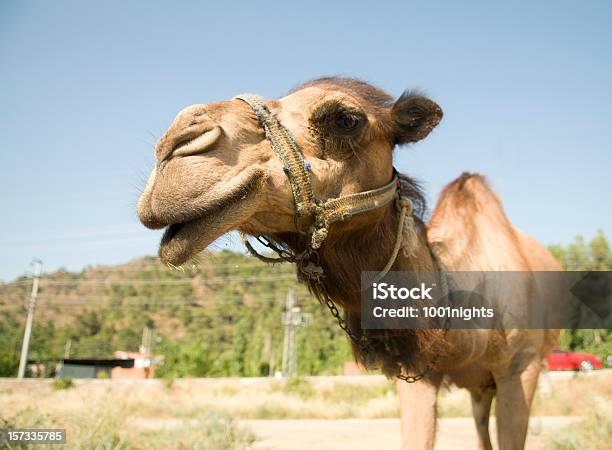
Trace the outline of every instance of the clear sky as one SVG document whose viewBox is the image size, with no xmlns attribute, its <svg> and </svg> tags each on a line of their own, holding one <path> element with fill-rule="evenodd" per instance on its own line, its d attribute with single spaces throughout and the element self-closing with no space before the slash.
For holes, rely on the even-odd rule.
<svg viewBox="0 0 612 450">
<path fill-rule="evenodd" d="M 6 281 L 29 270 L 31 258 L 41 258 L 48 270 L 64 267 L 77 270 L 88 264 L 113 264 L 155 252 L 160 233 L 147 230 L 137 222 L 135 203 L 153 163 L 153 144 L 180 109 L 191 104 L 226 99 L 242 92 L 255 92 L 268 97 L 280 97 L 301 81 L 324 75 L 351 75 L 370 81 L 398 96 L 406 88 L 420 88 L 438 102 L 446 112 L 443 122 L 426 141 L 396 151 L 397 168 L 424 181 L 431 204 L 444 184 L 466 170 L 485 173 L 504 201 L 510 219 L 544 243 L 569 242 L 577 233 L 591 237 L 599 227 L 612 236 L 612 3 L 564 1 L 512 2 L 316 2 L 157 2 L 7 1 L 0 2 L 0 280 Z M 238 248 L 235 239 L 224 239 L 216 247 Z"/>
</svg>

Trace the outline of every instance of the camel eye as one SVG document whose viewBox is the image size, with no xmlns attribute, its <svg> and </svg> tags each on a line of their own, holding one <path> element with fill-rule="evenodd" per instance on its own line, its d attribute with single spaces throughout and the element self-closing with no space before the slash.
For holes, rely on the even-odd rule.
<svg viewBox="0 0 612 450">
<path fill-rule="evenodd" d="M 340 138 L 344 137 L 349 138 L 356 138 L 365 125 L 367 121 L 365 114 L 361 111 L 355 108 L 348 106 L 337 100 L 332 100 L 326 102 L 315 109 L 311 118 L 311 123 L 322 134 L 329 137 L 336 136 Z"/>
<path fill-rule="evenodd" d="M 345 104 L 336 100 L 331 100 L 320 105 L 315 108 L 310 119 L 310 129 L 313 134 L 318 140 L 320 148 L 324 157 L 340 160 L 344 160 L 354 156 L 362 142 L 362 132 L 367 124 L 367 117 L 363 111 Z"/>
<path fill-rule="evenodd" d="M 330 123 L 329 130 L 333 135 L 337 135 L 338 137 L 355 138 L 357 137 L 365 124 L 366 120 L 364 115 L 358 111 L 341 109 L 335 112 L 331 118 Z"/>
<path fill-rule="evenodd" d="M 334 121 L 334 125 L 339 129 L 343 131 L 352 131 L 356 129 L 360 124 L 360 118 L 354 114 L 346 113 L 341 113 L 336 116 Z"/>
</svg>

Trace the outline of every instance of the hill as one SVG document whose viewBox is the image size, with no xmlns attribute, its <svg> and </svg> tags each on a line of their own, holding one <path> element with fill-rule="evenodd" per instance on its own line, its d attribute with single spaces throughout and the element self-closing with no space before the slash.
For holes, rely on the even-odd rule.
<svg viewBox="0 0 612 450">
<path fill-rule="evenodd" d="M 298 374 L 303 375 L 338 374 L 344 362 L 352 359 L 347 339 L 324 307 L 317 302 L 297 280 L 294 267 L 288 264 L 267 265 L 254 258 L 230 251 L 202 253 L 197 264 L 183 271 L 169 269 L 153 257 L 137 258 L 126 264 L 106 267 L 88 267 L 80 272 L 58 271 L 46 274 L 41 279 L 39 300 L 36 310 L 29 359 L 40 361 L 56 361 L 62 357 L 69 341 L 71 357 L 110 357 L 115 350 L 136 351 L 141 343 L 143 328 L 147 327 L 154 332 L 154 352 L 165 356 L 165 363 L 156 373 L 160 376 L 264 376 L 273 373 L 281 367 L 284 331 L 282 317 L 288 291 L 293 290 L 303 311 L 312 315 L 311 323 L 298 329 Z M 0 284 L 0 376 L 16 375 L 25 319 L 24 305 L 31 288 L 31 279 L 23 277 L 7 284 Z M 551 246 L 551 250 L 566 270 L 612 270 L 612 252 L 605 236 L 600 233 L 588 242 L 579 236 L 572 244 Z M 592 352 L 604 359 L 612 353 L 612 330 L 569 330 L 562 333 L 560 345 L 568 349 Z"/>
<path fill-rule="evenodd" d="M 78 273 L 62 270 L 44 275 L 41 280 L 29 359 L 47 361 L 60 359 L 69 340 L 71 357 L 107 357 L 117 350 L 137 350 L 141 342 L 143 327 L 149 327 L 156 335 L 154 352 L 165 356 L 166 362 L 158 371 L 159 375 L 184 376 L 264 376 L 281 368 L 283 335 L 282 316 L 288 291 L 293 290 L 304 311 L 312 315 L 312 322 L 298 331 L 299 360 L 298 369 L 300 374 L 331 374 L 339 371 L 344 361 L 351 359 L 348 343 L 335 323 L 319 303 L 297 281 L 294 268 L 290 265 L 267 265 L 254 258 L 235 252 L 223 251 L 201 255 L 199 263 L 184 271 L 169 269 L 153 257 L 138 258 L 126 264 L 109 267 L 89 267 Z M 0 286 L 0 376 L 13 376 L 17 367 L 25 317 L 23 306 L 31 288 L 31 280 L 25 277 Z"/>
</svg>

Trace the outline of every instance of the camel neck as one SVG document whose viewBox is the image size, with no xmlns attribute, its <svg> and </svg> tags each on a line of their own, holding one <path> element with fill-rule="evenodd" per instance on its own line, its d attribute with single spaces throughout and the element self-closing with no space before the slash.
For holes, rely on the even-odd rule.
<svg viewBox="0 0 612 450">
<path fill-rule="evenodd" d="M 366 271 L 380 271 L 387 263 L 392 254 L 397 235 L 398 215 L 394 205 L 389 206 L 354 217 L 349 221 L 335 224 L 318 253 L 319 261 L 324 273 L 323 283 L 326 293 L 337 305 L 343 309 L 346 322 L 351 330 L 360 330 L 361 316 L 361 272 Z M 400 335 L 392 335 L 368 336 L 376 358 L 374 364 L 389 376 L 397 375 L 400 362 L 407 369 L 422 370 L 425 363 L 431 359 L 434 352 L 445 352 L 444 330 L 420 329 L 406 331 Z M 432 256 L 427 240 L 426 227 L 418 217 L 414 218 L 418 238 L 412 256 L 407 257 L 400 252 L 391 270 L 436 272 L 437 266 Z M 271 237 L 276 241 L 284 243 L 296 253 L 306 249 L 308 243 L 306 237 L 293 233 Z M 306 281 L 310 290 L 323 303 L 326 298 L 317 283 Z M 353 350 L 356 357 L 362 364 L 371 364 L 365 360 L 360 349 L 353 344 Z M 389 353 L 387 348 L 401 348 L 400 355 Z M 426 351 L 416 351 L 424 348 L 430 349 Z"/>
<path fill-rule="evenodd" d="M 398 223 L 399 218 L 396 209 L 392 204 L 370 215 L 370 223 L 363 217 L 359 226 L 347 226 L 334 228 L 319 253 L 321 265 L 325 274 L 325 286 L 332 299 L 350 313 L 359 312 L 361 305 L 361 274 L 365 271 L 380 271 L 390 260 L 397 237 Z M 426 226 L 416 217 L 414 218 L 417 234 L 416 247 L 413 251 L 413 256 L 408 257 L 400 253 L 394 263 L 391 270 L 414 271 L 435 271 L 436 266 L 427 243 Z"/>
</svg>

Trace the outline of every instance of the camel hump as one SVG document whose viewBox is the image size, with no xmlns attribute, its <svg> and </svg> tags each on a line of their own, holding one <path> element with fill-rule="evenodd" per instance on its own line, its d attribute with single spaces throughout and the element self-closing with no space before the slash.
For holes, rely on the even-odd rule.
<svg viewBox="0 0 612 450">
<path fill-rule="evenodd" d="M 441 259 L 450 270 L 530 270 L 530 259 L 526 251 L 538 246 L 534 241 L 529 241 L 515 229 L 505 213 L 502 203 L 485 177 L 477 173 L 464 172 L 443 189 L 428 226 L 428 240 L 441 251 Z M 538 247 L 543 255 L 547 250 Z"/>
<path fill-rule="evenodd" d="M 455 184 L 459 184 L 461 187 L 465 183 L 470 180 L 479 182 L 488 185 L 486 178 L 482 175 L 478 173 L 474 172 L 470 172 L 464 171 L 458 178 L 449 184 L 449 186 Z"/>
<path fill-rule="evenodd" d="M 502 203 L 491 187 L 486 177 L 478 173 L 467 172 L 463 172 L 459 177 L 448 184 L 443 190 L 440 197 L 440 203 L 447 198 L 451 199 L 456 204 L 474 208 L 478 207 L 479 211 L 485 208 L 500 210 L 504 215 Z"/>
<path fill-rule="evenodd" d="M 455 221 L 460 220 L 465 226 L 469 223 L 473 224 L 475 218 L 483 215 L 496 223 L 498 227 L 504 231 L 508 231 L 513 227 L 506 215 L 501 201 L 491 187 L 487 179 L 479 173 L 463 172 L 461 175 L 443 188 L 436 206 L 433 212 L 430 225 L 437 226 L 441 220 L 453 219 Z"/>
<path fill-rule="evenodd" d="M 477 173 L 463 172 L 459 177 L 448 185 L 445 190 L 451 195 L 455 194 L 467 200 L 471 200 L 479 210 L 485 211 L 493 216 L 497 215 L 499 224 L 505 226 L 500 230 L 506 234 L 511 233 L 518 240 L 513 244 L 520 247 L 522 254 L 527 258 L 531 270 L 540 271 L 561 270 L 560 265 L 548 249 L 530 235 L 512 225 L 505 212 L 501 201 L 490 185 L 485 177 Z"/>
</svg>

